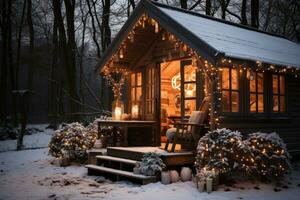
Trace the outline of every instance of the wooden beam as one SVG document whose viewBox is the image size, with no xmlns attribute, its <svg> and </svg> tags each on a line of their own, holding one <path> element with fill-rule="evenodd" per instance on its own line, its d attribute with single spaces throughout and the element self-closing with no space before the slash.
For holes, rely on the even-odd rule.
<svg viewBox="0 0 300 200">
<path fill-rule="evenodd" d="M 159 33 L 158 32 L 158 36 L 155 37 L 151 42 L 148 49 L 147 47 L 146 50 L 143 52 L 142 52 L 141 56 L 138 56 L 132 63 L 132 67 L 137 67 L 143 62 L 145 58 L 147 58 L 155 47 L 156 46 L 156 42 L 161 38 L 161 34 Z"/>
</svg>

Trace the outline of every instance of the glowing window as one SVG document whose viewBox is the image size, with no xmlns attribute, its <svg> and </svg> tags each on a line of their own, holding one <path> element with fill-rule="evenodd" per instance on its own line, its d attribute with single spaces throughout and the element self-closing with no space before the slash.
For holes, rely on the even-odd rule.
<svg viewBox="0 0 300 200">
<path fill-rule="evenodd" d="M 222 88 L 222 111 L 225 112 L 239 112 L 239 76 L 238 71 L 237 69 L 229 68 L 222 68 L 221 76 L 222 82 L 221 86 Z"/>
</svg>

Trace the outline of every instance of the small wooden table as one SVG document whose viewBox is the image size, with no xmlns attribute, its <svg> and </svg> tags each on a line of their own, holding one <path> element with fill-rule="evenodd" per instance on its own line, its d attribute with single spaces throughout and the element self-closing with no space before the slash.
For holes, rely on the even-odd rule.
<svg viewBox="0 0 300 200">
<path fill-rule="evenodd" d="M 133 128 L 140 127 L 148 127 L 152 129 L 152 144 L 155 145 L 156 145 L 157 141 L 155 141 L 156 139 L 155 132 L 156 126 L 156 122 L 154 121 L 150 121 L 132 120 L 99 120 L 98 123 L 98 129 L 100 132 L 100 127 L 103 126 L 108 126 L 119 127 L 123 128 L 124 132 L 124 146 L 128 146 L 128 128 L 131 127 L 135 127 Z"/>
</svg>

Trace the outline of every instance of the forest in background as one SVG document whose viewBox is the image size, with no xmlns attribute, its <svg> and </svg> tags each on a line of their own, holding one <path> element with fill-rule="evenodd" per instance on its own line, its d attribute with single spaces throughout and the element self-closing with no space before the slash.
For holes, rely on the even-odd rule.
<svg viewBox="0 0 300 200">
<path fill-rule="evenodd" d="M 22 104 L 27 101 L 25 110 L 28 114 L 28 120 L 32 123 L 43 123 L 48 122 L 55 127 L 58 122 L 80 120 L 102 114 L 106 110 L 110 110 L 112 99 L 112 92 L 104 80 L 96 73 L 97 63 L 119 30 L 135 8 L 139 0 L 16 0 L 0 0 L 0 27 L 1 31 L 0 46 L 0 124 L 10 121 L 16 124 L 20 116 L 20 109 L 22 112 Z M 296 0 L 175 0 L 159 0 L 159 2 L 245 25 L 262 30 L 282 35 L 296 42 L 300 42 L 300 1 Z"/>
</svg>

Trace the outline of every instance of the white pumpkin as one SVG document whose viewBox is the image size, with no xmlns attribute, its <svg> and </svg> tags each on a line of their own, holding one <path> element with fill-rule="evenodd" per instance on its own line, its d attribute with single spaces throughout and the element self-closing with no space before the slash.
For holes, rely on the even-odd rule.
<svg viewBox="0 0 300 200">
<path fill-rule="evenodd" d="M 188 181 L 190 181 L 192 177 L 192 170 L 188 167 L 183 167 L 181 170 L 180 176 L 181 174 L 181 179 L 183 182 Z"/>
<path fill-rule="evenodd" d="M 179 173 L 175 170 L 171 170 L 170 173 L 171 182 L 174 183 L 179 181 Z"/>
</svg>

